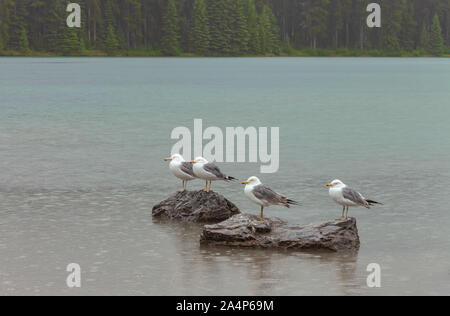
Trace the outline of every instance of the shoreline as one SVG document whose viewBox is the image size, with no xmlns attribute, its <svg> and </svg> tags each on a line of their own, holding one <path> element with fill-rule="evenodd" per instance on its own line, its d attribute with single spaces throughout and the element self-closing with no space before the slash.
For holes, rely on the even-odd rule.
<svg viewBox="0 0 450 316">
<path fill-rule="evenodd" d="M 269 54 L 251 55 L 201 55 L 190 53 L 181 53 L 175 56 L 170 56 L 162 54 L 156 51 L 126 51 L 110 54 L 100 51 L 87 51 L 77 54 L 62 54 L 46 52 L 35 52 L 23 53 L 15 51 L 0 51 L 0 57 L 46 57 L 50 58 L 59 57 L 82 57 L 105 58 L 122 58 L 131 57 L 154 58 L 284 58 L 289 57 L 300 58 L 298 57 L 306 58 L 310 57 L 315 58 L 450 58 L 450 51 L 447 51 L 443 54 L 439 56 L 423 53 L 417 51 L 413 52 L 407 52 L 389 53 L 377 51 L 346 51 L 342 52 L 334 50 L 319 50 L 315 51 L 307 50 L 300 50 L 290 53 L 282 53 L 278 55 Z"/>
</svg>

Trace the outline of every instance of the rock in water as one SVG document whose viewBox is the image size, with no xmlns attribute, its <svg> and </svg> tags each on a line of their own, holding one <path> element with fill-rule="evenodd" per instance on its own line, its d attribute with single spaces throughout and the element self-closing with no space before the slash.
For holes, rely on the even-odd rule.
<svg viewBox="0 0 450 316">
<path fill-rule="evenodd" d="M 154 217 L 174 219 L 190 222 L 211 223 L 217 223 L 226 220 L 235 215 L 240 213 L 239 209 L 231 202 L 221 195 L 214 192 L 210 192 L 198 191 L 194 192 L 190 191 L 184 191 L 175 194 L 153 207 L 152 213 Z"/>
<path fill-rule="evenodd" d="M 341 219 L 321 224 L 304 226 L 295 226 L 279 219 L 262 219 L 253 215 L 239 214 L 221 223 L 215 225 L 205 226 L 201 238 L 201 243 L 208 245 L 218 245 L 236 247 L 267 248 L 290 249 L 301 250 L 322 249 L 334 251 L 342 251 L 347 250 L 354 251 L 359 249 L 360 242 L 355 218 Z"/>
</svg>

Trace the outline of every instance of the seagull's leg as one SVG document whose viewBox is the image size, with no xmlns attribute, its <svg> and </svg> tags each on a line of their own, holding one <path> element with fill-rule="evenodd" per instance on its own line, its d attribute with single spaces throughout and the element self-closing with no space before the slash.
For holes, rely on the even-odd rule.
<svg viewBox="0 0 450 316">
<path fill-rule="evenodd" d="M 187 185 L 188 181 L 186 179 L 183 184 L 183 188 L 185 192 L 187 189 Z"/>
<path fill-rule="evenodd" d="M 210 192 L 211 191 L 212 181 L 211 179 L 209 182 L 209 187 L 208 192 Z"/>
<path fill-rule="evenodd" d="M 343 205 L 342 218 L 341 216 L 342 219 L 345 218 L 345 211 L 346 207 L 344 206 Z"/>
<path fill-rule="evenodd" d="M 350 206 L 347 206 L 346 217 L 346 219 L 348 219 L 349 207 Z"/>
<path fill-rule="evenodd" d="M 208 188 L 208 180 L 206 180 L 206 186 L 204 190 L 202 191 L 207 192 Z"/>
<path fill-rule="evenodd" d="M 260 216 L 263 220 L 264 216 L 263 214 L 264 208 L 264 206 L 261 206 L 261 211 Z"/>
</svg>

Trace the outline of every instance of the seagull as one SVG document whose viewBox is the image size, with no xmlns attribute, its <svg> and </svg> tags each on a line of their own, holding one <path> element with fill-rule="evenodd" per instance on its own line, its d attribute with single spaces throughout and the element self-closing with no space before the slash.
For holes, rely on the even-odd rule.
<svg viewBox="0 0 450 316">
<path fill-rule="evenodd" d="M 188 162 L 186 162 L 182 156 L 178 154 L 175 154 L 169 158 L 165 158 L 164 161 L 170 161 L 170 166 L 169 164 L 170 169 L 173 174 L 173 175 L 182 180 L 182 183 L 183 187 L 182 191 L 186 191 L 187 187 L 187 182 L 196 179 L 196 178 L 193 172 L 193 166 Z"/>
<path fill-rule="evenodd" d="M 263 214 L 264 208 L 273 205 L 286 206 L 284 207 L 290 208 L 290 205 L 299 205 L 299 203 L 295 201 L 289 199 L 285 196 L 277 193 L 267 186 L 262 183 L 259 178 L 255 177 L 250 177 L 247 181 L 241 182 L 246 185 L 245 190 L 245 195 L 253 202 L 261 206 L 261 213 L 260 217 L 264 219 Z"/>
<path fill-rule="evenodd" d="M 338 204 L 343 206 L 342 218 L 348 219 L 349 207 L 358 207 L 362 206 L 368 209 L 372 206 L 377 204 L 381 205 L 383 204 L 372 200 L 366 199 L 362 194 L 350 188 L 340 180 L 335 180 L 326 186 L 329 187 L 329 194 L 332 199 Z"/>
<path fill-rule="evenodd" d="M 212 181 L 222 180 L 225 181 L 232 181 L 237 179 L 226 175 L 222 173 L 220 169 L 214 164 L 209 162 L 203 157 L 199 157 L 194 160 L 190 162 L 193 166 L 193 172 L 196 177 L 201 179 L 206 180 L 206 186 L 204 190 L 206 192 L 210 192 L 211 188 Z"/>
</svg>

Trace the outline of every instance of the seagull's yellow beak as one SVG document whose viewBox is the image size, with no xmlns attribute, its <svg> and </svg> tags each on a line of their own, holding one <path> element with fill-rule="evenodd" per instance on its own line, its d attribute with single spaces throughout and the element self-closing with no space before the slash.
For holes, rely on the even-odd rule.
<svg viewBox="0 0 450 316">
<path fill-rule="evenodd" d="M 172 161 L 172 158 L 166 158 L 163 160 L 167 162 L 168 161 Z"/>
<path fill-rule="evenodd" d="M 193 164 L 198 163 L 194 160 L 189 162 L 191 163 L 189 164 Z"/>
<path fill-rule="evenodd" d="M 243 185 L 246 185 L 250 183 L 247 181 L 242 182 Z"/>
<path fill-rule="evenodd" d="M 328 184 L 325 186 L 329 187 L 333 187 L 333 184 Z"/>
</svg>

